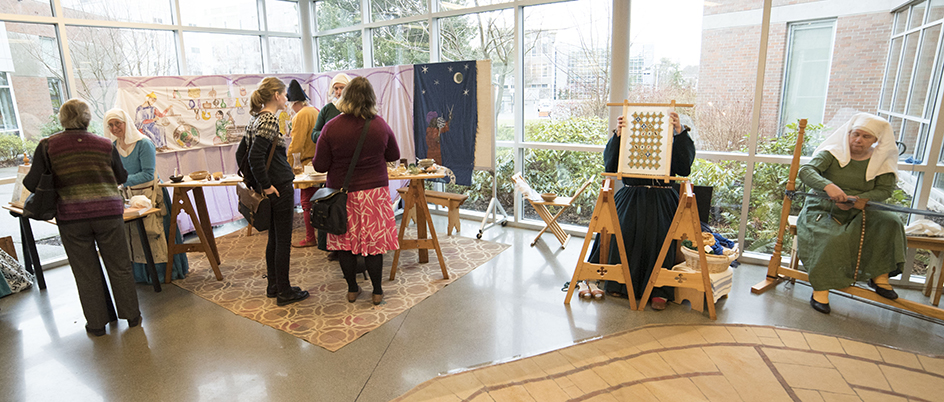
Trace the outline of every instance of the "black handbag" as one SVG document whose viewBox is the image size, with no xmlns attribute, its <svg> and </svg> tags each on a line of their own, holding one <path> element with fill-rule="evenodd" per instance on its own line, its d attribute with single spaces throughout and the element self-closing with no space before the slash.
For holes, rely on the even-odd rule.
<svg viewBox="0 0 944 402">
<path fill-rule="evenodd" d="M 346 175 L 344 183 L 341 189 L 321 188 L 311 197 L 310 221 L 311 227 L 336 235 L 347 233 L 347 217 L 346 206 L 348 187 L 361 150 L 366 138 L 371 119 L 367 119 Z"/>
<path fill-rule="evenodd" d="M 57 211 L 58 194 L 55 188 L 54 179 L 48 154 L 48 141 L 44 139 L 40 143 L 44 161 L 44 172 L 41 176 L 34 192 L 29 195 L 24 204 L 23 211 L 23 216 L 27 218 L 46 221 L 55 218 Z"/>
<path fill-rule="evenodd" d="M 238 212 L 244 216 L 257 231 L 265 231 L 269 229 L 271 224 L 271 202 L 267 196 L 260 191 L 257 191 L 247 184 L 248 179 L 244 179 L 244 181 L 237 184 L 236 190 L 238 201 Z M 274 143 L 271 146 L 266 165 L 266 172 L 269 169 L 276 147 Z M 248 159 L 250 145 L 245 147 L 243 158 Z M 244 136 L 244 141 L 248 142 Z"/>
</svg>

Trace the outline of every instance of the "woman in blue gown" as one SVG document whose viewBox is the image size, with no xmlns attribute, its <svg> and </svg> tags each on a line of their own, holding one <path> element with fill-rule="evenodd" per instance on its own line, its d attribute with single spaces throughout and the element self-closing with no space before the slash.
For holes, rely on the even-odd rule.
<svg viewBox="0 0 944 402">
<path fill-rule="evenodd" d="M 104 118 L 106 136 L 113 140 L 121 158 L 122 163 L 129 176 L 124 185 L 125 196 L 129 198 L 136 195 L 143 195 L 150 199 L 154 207 L 161 209 L 160 213 L 145 218 L 146 231 L 159 281 L 164 282 L 167 258 L 167 240 L 170 224 L 170 203 L 164 201 L 170 199 L 166 189 L 157 185 L 160 181 L 156 174 L 156 152 L 155 145 L 135 128 L 132 116 L 124 110 L 116 108 L 108 111 Z M 128 225 L 129 238 L 132 255 L 134 280 L 139 283 L 151 283 L 146 268 L 146 260 L 137 228 L 133 229 Z M 185 253 L 174 255 L 174 266 L 172 279 L 181 279 L 185 277 L 190 267 Z M 177 243 L 183 243 L 178 230 L 174 235 Z"/>
</svg>

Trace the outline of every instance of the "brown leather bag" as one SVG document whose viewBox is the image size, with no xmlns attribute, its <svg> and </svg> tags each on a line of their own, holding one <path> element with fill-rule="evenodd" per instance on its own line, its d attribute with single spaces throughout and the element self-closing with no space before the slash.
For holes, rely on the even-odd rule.
<svg viewBox="0 0 944 402">
<path fill-rule="evenodd" d="M 236 189 L 238 200 L 238 212 L 243 215 L 257 231 L 265 231 L 269 229 L 271 222 L 271 212 L 270 201 L 266 195 L 249 187 L 245 181 L 238 183 Z M 271 163 L 276 147 L 274 142 L 271 147 L 266 165 L 266 172 Z M 249 147 L 247 147 L 243 157 L 248 159 Z M 243 141 L 247 141 L 245 136 Z"/>
</svg>

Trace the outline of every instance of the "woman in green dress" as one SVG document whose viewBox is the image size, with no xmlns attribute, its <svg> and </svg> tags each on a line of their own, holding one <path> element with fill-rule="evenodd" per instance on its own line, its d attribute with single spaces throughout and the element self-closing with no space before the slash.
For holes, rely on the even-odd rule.
<svg viewBox="0 0 944 402">
<path fill-rule="evenodd" d="M 839 289 L 854 285 L 856 281 L 868 280 L 868 285 L 884 298 L 893 299 L 899 297 L 888 283 L 889 274 L 896 275 L 903 266 L 906 244 L 903 223 L 896 213 L 884 211 L 864 211 L 852 206 L 859 198 L 881 202 L 890 197 L 896 183 L 898 152 L 891 126 L 884 118 L 865 113 L 858 113 L 829 137 L 817 148 L 811 161 L 800 168 L 798 178 L 818 194 L 825 194 L 829 199 L 808 197 L 798 219 L 798 255 L 809 273 L 809 279 L 814 291 L 809 304 L 817 311 L 829 314 L 828 293 L 830 289 Z M 862 229 L 863 221 L 865 225 L 864 238 Z"/>
</svg>

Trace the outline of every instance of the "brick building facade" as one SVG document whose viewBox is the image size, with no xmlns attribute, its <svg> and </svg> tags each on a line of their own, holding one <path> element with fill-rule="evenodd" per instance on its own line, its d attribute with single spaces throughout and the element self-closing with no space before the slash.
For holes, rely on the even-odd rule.
<svg viewBox="0 0 944 402">
<path fill-rule="evenodd" d="M 835 20 L 835 27 L 825 104 L 824 122 L 829 126 L 840 124 L 856 111 L 876 112 L 878 106 L 892 25 L 892 8 L 901 2 L 890 1 L 886 9 L 884 4 L 870 4 L 871 9 L 862 9 L 861 3 L 847 0 L 774 0 L 772 9 L 765 70 L 760 132 L 762 137 L 776 136 L 780 124 L 789 27 L 790 23 L 823 20 Z M 698 90 L 699 118 L 706 119 L 705 113 L 744 113 L 743 108 L 736 110 L 731 105 L 738 101 L 753 101 L 757 69 L 757 57 L 760 40 L 763 0 L 733 0 L 705 6 Z M 748 136 L 750 128 L 744 127 L 743 134 Z M 736 121 L 745 121 L 743 116 Z M 730 151 L 737 149 L 716 149 Z M 711 104 L 711 108 L 702 107 Z"/>
</svg>

